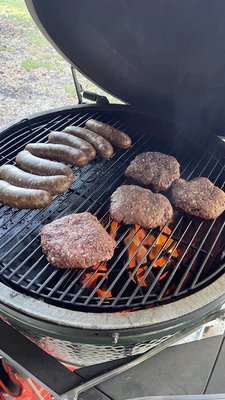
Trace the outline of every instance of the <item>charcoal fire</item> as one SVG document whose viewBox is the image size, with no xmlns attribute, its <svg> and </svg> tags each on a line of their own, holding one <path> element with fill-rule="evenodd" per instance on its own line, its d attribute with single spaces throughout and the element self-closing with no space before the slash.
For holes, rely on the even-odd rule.
<svg viewBox="0 0 225 400">
<path fill-rule="evenodd" d="M 128 268 L 132 269 L 140 265 L 144 265 L 138 269 L 134 278 L 132 278 L 133 280 L 137 279 L 138 283 L 142 286 L 148 287 L 148 280 L 143 278 L 148 267 L 151 263 L 153 268 L 158 268 L 165 267 L 167 263 L 169 255 L 172 254 L 173 258 L 177 258 L 179 255 L 178 251 L 174 249 L 176 244 L 172 239 L 167 240 L 172 231 L 167 227 L 160 227 L 161 234 L 156 237 L 152 232 L 148 237 L 146 229 L 141 229 L 139 225 L 135 225 L 131 230 L 128 236 L 124 240 L 125 244 L 128 245 L 128 260 L 130 260 Z M 165 278 L 168 272 L 168 271 L 160 276 L 159 281 Z M 163 248 L 162 255 L 159 254 Z M 132 241 L 132 236 L 134 238 Z M 132 242 L 129 244 L 130 240 Z"/>
<path fill-rule="evenodd" d="M 174 260 L 179 257 L 179 252 L 176 248 L 176 242 L 169 237 L 172 231 L 167 227 L 159 227 L 160 232 L 152 233 L 149 235 L 147 230 L 142 228 L 138 225 L 134 225 L 130 230 L 123 240 L 123 246 L 126 245 L 126 262 L 128 279 L 130 279 L 133 287 L 134 284 L 142 288 L 147 290 L 150 285 L 161 268 L 166 271 L 160 274 L 156 287 L 158 291 L 160 288 L 159 282 L 167 276 L 171 265 L 174 265 Z M 110 278 L 110 274 L 107 273 L 108 269 L 108 263 L 97 263 L 93 268 L 89 269 L 82 277 L 81 282 L 87 288 L 94 289 L 98 286 L 96 290 L 96 295 L 100 298 L 105 297 L 105 301 L 113 297 L 112 291 L 108 291 Z M 118 231 L 120 226 L 117 222 L 112 221 L 110 225 L 109 231 L 113 239 L 116 240 Z M 151 265 L 155 272 L 149 271 L 147 270 L 151 268 Z M 101 280 L 104 282 L 99 286 Z M 168 260 L 170 256 L 171 260 Z"/>
<path fill-rule="evenodd" d="M 102 277 L 105 277 L 107 269 L 107 263 L 98 263 L 92 268 L 93 272 L 87 272 L 81 279 L 83 286 L 85 283 L 87 288 L 94 289 Z M 108 277 L 106 277 L 106 280 L 101 287 L 96 291 L 98 296 L 100 297 L 104 296 L 107 289 L 107 283 Z M 108 298 L 112 297 L 112 295 L 110 291 L 106 296 Z M 98 269 L 99 267 L 99 272 L 94 272 Z"/>
</svg>

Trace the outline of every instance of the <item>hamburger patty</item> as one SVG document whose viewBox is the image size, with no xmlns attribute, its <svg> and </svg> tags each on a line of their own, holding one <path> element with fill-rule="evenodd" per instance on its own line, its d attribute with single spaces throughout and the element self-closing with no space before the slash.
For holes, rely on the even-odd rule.
<svg viewBox="0 0 225 400">
<path fill-rule="evenodd" d="M 123 222 L 126 224 L 137 224 L 145 228 L 155 228 L 166 223 L 167 221 L 171 219 L 173 212 L 172 206 L 167 198 L 161 194 L 157 194 L 153 193 L 149 190 L 133 185 L 123 185 L 116 189 L 116 190 L 111 197 L 110 214 L 113 219 L 118 222 Z"/>
<path fill-rule="evenodd" d="M 125 172 L 126 177 L 133 179 L 141 184 L 148 185 L 152 184 L 156 191 L 166 191 L 171 185 L 174 180 L 180 178 L 180 166 L 177 160 L 172 156 L 167 155 L 159 152 L 145 152 L 147 153 L 142 153 L 135 157 L 135 158 L 130 164 L 127 168 Z"/>
<path fill-rule="evenodd" d="M 46 254 L 49 263 L 60 268 L 86 268 L 94 265 L 99 262 L 111 259 L 114 253 L 115 242 L 101 225 L 97 218 L 88 212 L 83 212 L 85 213 L 74 214 L 60 218 L 42 228 L 41 233 L 41 244 L 43 252 Z"/>
<path fill-rule="evenodd" d="M 183 179 L 179 179 L 175 181 L 172 185 L 172 200 L 175 205 L 187 213 L 192 215 L 206 219 L 214 219 L 218 217 L 225 209 L 225 193 L 220 189 L 214 186 L 214 184 L 208 179 L 203 177 L 199 177 L 187 182 Z"/>
</svg>

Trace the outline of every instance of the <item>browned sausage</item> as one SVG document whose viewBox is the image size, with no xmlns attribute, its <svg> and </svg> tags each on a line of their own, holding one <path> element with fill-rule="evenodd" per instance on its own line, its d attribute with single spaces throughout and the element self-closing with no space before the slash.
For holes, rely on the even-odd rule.
<svg viewBox="0 0 225 400">
<path fill-rule="evenodd" d="M 80 167 L 84 166 L 88 161 L 88 159 L 85 153 L 78 149 L 73 148 L 69 146 L 58 144 L 34 143 L 30 143 L 24 148 L 34 155 L 43 158 L 47 158 L 72 164 L 72 165 Z"/>
<path fill-rule="evenodd" d="M 50 143 L 58 144 L 62 144 L 66 145 L 79 149 L 84 152 L 87 156 L 89 161 L 93 160 L 96 156 L 96 151 L 94 147 L 91 144 L 84 140 L 74 136 L 68 134 L 64 132 L 53 131 L 49 133 L 48 139 Z"/>
<path fill-rule="evenodd" d="M 96 150 L 99 156 L 106 159 L 110 159 L 112 157 L 113 153 L 113 148 L 109 142 L 104 138 L 97 134 L 96 133 L 84 128 L 73 126 L 69 126 L 63 130 L 65 132 L 72 135 L 73 135 L 82 139 L 86 141 L 92 145 Z"/>
<path fill-rule="evenodd" d="M 16 157 L 16 165 L 26 172 L 29 172 L 38 175 L 46 176 L 59 175 L 65 175 L 69 178 L 72 183 L 73 179 L 73 171 L 67 166 L 61 163 L 47 160 L 37 157 L 32 154 L 26 150 L 22 150 L 24 151 L 19 152 Z"/>
<path fill-rule="evenodd" d="M 28 173 L 21 170 L 15 166 L 11 165 L 3 165 L 0 169 L 0 179 L 4 180 L 13 185 L 25 188 L 40 189 L 48 191 L 52 196 L 62 193 L 66 192 L 69 187 L 71 183 L 70 179 L 66 175 L 44 176 L 40 176 Z"/>
<path fill-rule="evenodd" d="M 131 145 L 131 138 L 125 133 L 109 125 L 93 119 L 91 119 L 86 122 L 85 126 L 86 128 L 95 132 L 106 139 L 113 145 L 119 148 L 128 149 Z"/>
<path fill-rule="evenodd" d="M 49 192 L 42 190 L 31 189 L 23 188 L 11 185 L 7 182 L 0 180 L 0 203 L 14 208 L 23 209 L 29 209 L 42 208 L 47 206 L 52 202 L 52 197 Z"/>
</svg>

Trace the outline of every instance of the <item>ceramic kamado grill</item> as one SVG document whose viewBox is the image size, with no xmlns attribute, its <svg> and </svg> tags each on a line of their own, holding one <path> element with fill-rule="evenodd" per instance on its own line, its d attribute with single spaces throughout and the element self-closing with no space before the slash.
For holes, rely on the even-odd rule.
<svg viewBox="0 0 225 400">
<path fill-rule="evenodd" d="M 225 174 L 225 147 L 221 138 L 225 131 L 225 27 L 224 23 L 225 5 L 223 1 L 172 1 L 103 0 L 63 1 L 26 0 L 27 7 L 40 30 L 71 65 L 79 101 L 78 105 L 33 115 L 1 129 L 0 134 L 1 151 L 0 156 L 1 164 L 15 164 L 15 155 L 31 142 L 46 143 L 50 130 L 61 131 L 69 125 L 84 127 L 86 121 L 92 118 L 106 123 L 127 133 L 132 139 L 132 145 L 128 150 L 117 149 L 110 161 L 97 158 L 82 168 L 73 168 L 76 179 L 66 193 L 56 196 L 50 206 L 36 210 L 20 210 L 0 205 L 0 312 L 4 321 L 23 335 L 52 356 L 65 364 L 79 368 L 117 360 L 118 365 L 107 374 L 120 373 L 119 369 L 141 361 L 195 330 L 205 322 L 218 316 L 225 300 L 224 249 L 224 214 L 215 220 L 205 220 L 176 211 L 173 222 L 156 229 L 144 230 L 140 227 L 115 223 L 109 216 L 110 197 L 117 187 L 128 182 L 124 174 L 126 168 L 137 154 L 147 151 L 157 151 L 175 156 L 181 165 L 181 177 L 188 180 L 200 176 L 207 177 L 217 186 L 224 190 Z M 116 248 L 113 258 L 109 261 L 87 269 L 58 269 L 49 264 L 40 247 L 40 228 L 62 216 L 85 211 L 93 213 L 116 240 Z M 83 91 L 76 77 L 76 69 L 125 104 L 109 104 L 107 97 Z M 87 98 L 94 103 L 85 104 Z M 144 244 L 150 238 L 148 247 Z"/>
</svg>

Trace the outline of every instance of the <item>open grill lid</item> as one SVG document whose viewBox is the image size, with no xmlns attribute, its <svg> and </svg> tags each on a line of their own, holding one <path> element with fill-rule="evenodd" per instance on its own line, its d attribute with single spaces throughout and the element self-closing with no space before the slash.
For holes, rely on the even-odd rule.
<svg viewBox="0 0 225 400">
<path fill-rule="evenodd" d="M 225 2 L 221 0 L 191 0 L 187 1 L 169 0 L 93 0 L 26 0 L 30 13 L 44 34 L 68 61 L 94 82 L 123 101 L 173 119 L 181 118 L 186 124 L 208 130 L 220 131 L 225 125 Z"/>
</svg>

